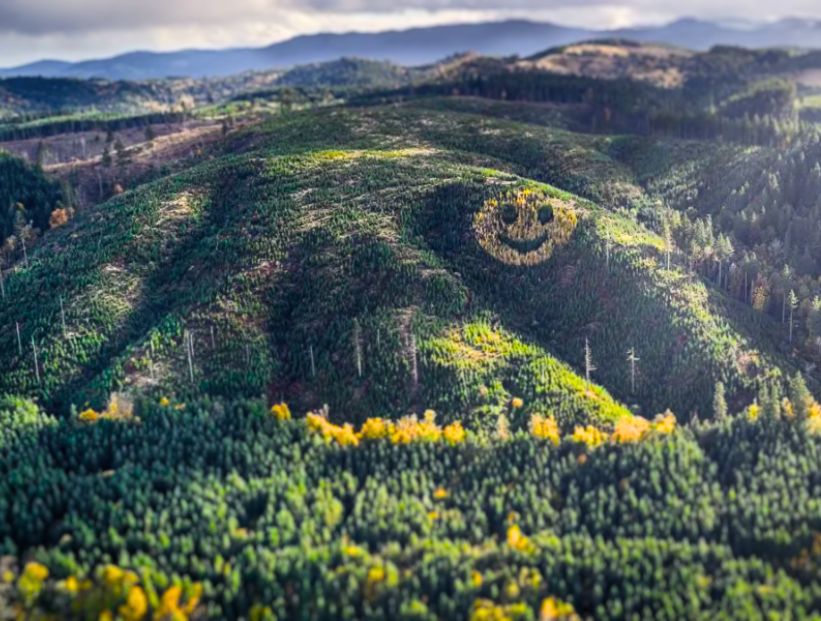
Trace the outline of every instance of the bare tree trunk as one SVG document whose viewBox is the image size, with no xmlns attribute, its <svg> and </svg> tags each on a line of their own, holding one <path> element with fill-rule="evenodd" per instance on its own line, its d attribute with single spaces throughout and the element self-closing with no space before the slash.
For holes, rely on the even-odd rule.
<svg viewBox="0 0 821 621">
<path fill-rule="evenodd" d="M 786 305 L 787 295 L 786 290 L 782 296 L 782 326 L 786 321 Z"/>
<path fill-rule="evenodd" d="M 149 373 L 152 383 L 155 379 L 154 364 L 155 352 L 154 345 L 153 341 L 150 341 L 149 369 Z"/>
<path fill-rule="evenodd" d="M 793 341 L 793 335 L 794 319 L 793 321 L 794 314 L 794 310 L 791 306 L 790 310 L 789 319 L 789 342 L 792 343 Z"/>
<path fill-rule="evenodd" d="M 59 299 L 60 307 L 61 320 L 62 330 L 63 336 L 65 337 L 67 332 L 63 300 L 61 295 Z"/>
<path fill-rule="evenodd" d="M 353 340 L 355 359 L 357 369 L 358 377 L 362 377 L 363 366 L 362 353 L 361 332 L 358 320 L 354 320 L 353 336 Z"/>
<path fill-rule="evenodd" d="M 585 339 L 584 354 L 585 374 L 588 390 L 590 389 L 591 379 L 591 373 L 597 369 L 593 364 L 592 353 L 589 345 L 589 341 L 587 337 Z"/>
<path fill-rule="evenodd" d="M 419 377 L 418 369 L 417 350 L 415 334 L 411 333 L 409 341 L 409 352 L 411 368 L 411 379 L 414 393 L 418 387 Z"/>
<path fill-rule="evenodd" d="M 194 355 L 193 344 L 193 340 L 192 333 L 187 330 L 184 334 L 184 343 L 186 350 L 187 359 L 189 372 L 189 378 L 191 383 L 194 384 L 194 378 L 193 359 Z"/>
<path fill-rule="evenodd" d="M 637 363 L 640 359 L 636 355 L 635 348 L 631 348 L 628 352 L 628 362 L 630 363 L 631 383 L 631 394 L 635 394 L 636 380 L 636 367 Z"/>
<path fill-rule="evenodd" d="M 32 335 L 31 343 L 33 352 L 34 366 L 35 375 L 38 386 L 41 384 L 41 379 L 39 369 L 37 350 L 34 338 Z"/>
</svg>

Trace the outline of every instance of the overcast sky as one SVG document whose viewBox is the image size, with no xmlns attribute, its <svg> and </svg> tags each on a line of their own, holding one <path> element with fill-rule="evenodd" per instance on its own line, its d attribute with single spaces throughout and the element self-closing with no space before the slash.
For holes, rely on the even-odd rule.
<svg viewBox="0 0 821 621">
<path fill-rule="evenodd" d="M 821 1 L 810 0 L 639 0 L 407 0 L 396 2 L 380 0 L 0 0 L 0 66 L 9 66 L 44 58 L 75 60 L 105 56 L 136 49 L 171 50 L 192 47 L 220 47 L 265 45 L 297 34 L 327 31 L 370 31 L 455 22 L 481 21 L 509 17 L 523 17 L 572 25 L 603 28 L 662 23 L 685 15 L 713 19 L 771 20 L 783 17 L 821 17 Z"/>
</svg>

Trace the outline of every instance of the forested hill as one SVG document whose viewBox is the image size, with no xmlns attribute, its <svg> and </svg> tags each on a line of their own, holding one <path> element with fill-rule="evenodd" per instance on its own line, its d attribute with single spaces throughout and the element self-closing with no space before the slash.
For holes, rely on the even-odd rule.
<svg viewBox="0 0 821 621">
<path fill-rule="evenodd" d="M 821 255 L 821 145 L 814 118 L 818 94 L 794 53 L 720 48 L 701 53 L 614 40 L 555 48 L 524 59 L 460 55 L 413 71 L 360 59 L 203 83 L 121 84 L 122 92 L 186 93 L 185 105 L 156 115 L 120 108 L 109 116 L 79 103 L 60 113 L 19 114 L 2 125 L 0 167 L 2 244 L 0 287 L 0 618 L 129 620 L 248 619 L 580 620 L 585 619 L 816 619 L 821 609 Z M 71 83 L 83 90 L 110 89 L 111 82 Z"/>
</svg>

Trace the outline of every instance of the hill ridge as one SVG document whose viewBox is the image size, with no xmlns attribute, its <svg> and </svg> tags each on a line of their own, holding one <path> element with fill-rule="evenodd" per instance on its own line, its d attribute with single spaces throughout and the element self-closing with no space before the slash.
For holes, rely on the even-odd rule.
<svg viewBox="0 0 821 621">
<path fill-rule="evenodd" d="M 248 71 L 283 69 L 296 65 L 327 61 L 350 55 L 376 60 L 388 60 L 403 65 L 428 64 L 457 53 L 474 50 L 484 54 L 529 56 L 559 45 L 600 38 L 623 39 L 666 44 L 693 49 L 704 50 L 718 44 L 752 47 L 817 47 L 818 21 L 802 20 L 759 24 L 748 30 L 703 20 L 681 19 L 659 26 L 596 30 L 563 26 L 549 22 L 516 19 L 473 23 L 451 24 L 374 32 L 323 33 L 299 35 L 283 41 L 262 47 L 232 47 L 220 49 L 189 49 L 167 52 L 137 51 L 60 65 L 46 64 L 42 61 L 0 70 L 0 76 L 39 75 L 46 77 L 101 77 L 111 79 L 151 79 L 167 77 L 215 77 Z M 159 63 L 145 63 L 146 58 L 159 59 Z"/>
</svg>

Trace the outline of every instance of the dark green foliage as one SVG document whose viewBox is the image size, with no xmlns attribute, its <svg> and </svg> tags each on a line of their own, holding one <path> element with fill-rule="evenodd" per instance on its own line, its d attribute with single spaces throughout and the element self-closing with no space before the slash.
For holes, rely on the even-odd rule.
<svg viewBox="0 0 821 621">
<path fill-rule="evenodd" d="M 298 66 L 284 73 L 277 81 L 277 85 L 284 86 L 295 86 L 309 88 L 337 88 L 342 87 L 350 89 L 395 87 L 407 83 L 412 71 L 385 61 L 377 61 L 353 58 L 343 58 L 337 61 L 308 65 Z"/>
<path fill-rule="evenodd" d="M 142 406 L 140 422 L 58 423 L 24 402 L 3 404 L 0 434 L 0 535 L 4 553 L 36 555 L 59 578 L 110 562 L 204 582 L 207 617 L 220 619 L 244 617 L 255 603 L 264 604 L 284 618 L 391 618 L 414 600 L 425 600 L 426 618 L 465 618 L 476 598 L 525 602 L 535 610 L 549 594 L 570 601 L 584 618 L 617 619 L 637 615 L 655 618 L 749 619 L 760 615 L 806 617 L 821 604 L 817 557 L 808 553 L 821 525 L 818 442 L 786 421 L 741 419 L 640 444 L 605 446 L 579 459 L 582 449 L 568 442 L 559 447 L 520 434 L 505 442 L 395 446 L 383 440 L 341 449 L 308 434 L 303 421 L 280 423 L 259 403 L 204 402 L 175 407 Z M 516 551 L 505 543 L 507 528 L 515 522 L 536 547 L 532 554 Z M 371 567 L 384 567 L 384 579 L 367 583 Z M 437 486 L 448 491 L 444 500 L 433 497 Z M 479 585 L 470 577 L 473 570 L 483 577 Z"/>
<path fill-rule="evenodd" d="M 63 198 L 59 184 L 49 179 L 37 168 L 28 165 L 21 160 L 0 152 L 0 201 L 0 242 L 15 232 L 15 227 L 20 223 L 25 224 L 32 223 L 35 228 L 42 230 L 49 229 L 49 216 Z"/>
<path fill-rule="evenodd" d="M 796 418 L 800 420 L 805 420 L 809 418 L 813 399 L 812 395 L 808 389 L 804 380 L 800 374 L 796 374 L 790 381 L 789 386 L 789 399 L 793 408 L 793 413 Z"/>
<path fill-rule="evenodd" d="M 152 124 L 178 122 L 186 118 L 183 113 L 164 113 L 142 114 L 137 115 L 117 114 L 83 114 L 60 116 L 53 116 L 49 115 L 41 118 L 29 119 L 24 118 L 13 122 L 0 123 L 0 140 L 21 140 L 39 137 L 43 138 L 66 133 L 96 131 L 119 131 L 134 127 L 146 127 L 146 132 L 153 131 Z"/>
</svg>

